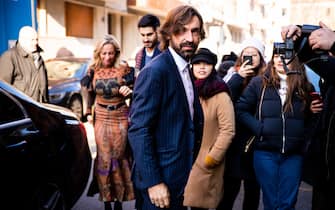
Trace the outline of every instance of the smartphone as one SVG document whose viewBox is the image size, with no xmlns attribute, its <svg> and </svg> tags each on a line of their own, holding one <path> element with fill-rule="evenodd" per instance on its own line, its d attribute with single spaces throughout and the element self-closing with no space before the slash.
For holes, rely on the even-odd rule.
<svg viewBox="0 0 335 210">
<path fill-rule="evenodd" d="M 321 97 L 319 93 L 317 92 L 310 92 L 310 94 L 312 101 L 317 100 L 321 100 Z"/>
<path fill-rule="evenodd" d="M 245 55 L 247 56 L 243 56 L 243 62 L 247 61 L 247 60 L 249 61 L 245 64 L 248 65 L 252 65 L 253 64 L 252 57 L 253 56 L 249 56 Z"/>
</svg>

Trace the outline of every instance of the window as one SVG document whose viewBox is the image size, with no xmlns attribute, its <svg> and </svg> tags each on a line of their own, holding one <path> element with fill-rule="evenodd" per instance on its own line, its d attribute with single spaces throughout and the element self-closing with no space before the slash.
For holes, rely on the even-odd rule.
<svg viewBox="0 0 335 210">
<path fill-rule="evenodd" d="M 254 0 L 250 0 L 250 10 L 254 10 L 255 4 Z"/>
<path fill-rule="evenodd" d="M 67 36 L 71 36 L 87 38 L 93 38 L 93 8 L 86 6 L 65 2 L 65 16 L 66 34 Z"/>
<path fill-rule="evenodd" d="M 241 29 L 237 27 L 232 26 L 228 26 L 229 29 L 232 37 L 232 41 L 238 43 L 240 43 L 242 40 L 242 29 Z"/>
<path fill-rule="evenodd" d="M 265 11 L 265 6 L 263 5 L 260 6 L 260 11 L 262 15 L 263 18 L 265 18 L 265 14 L 266 16 Z"/>
<path fill-rule="evenodd" d="M 327 8 L 326 11 L 326 15 L 329 16 L 331 15 L 331 8 Z"/>
<path fill-rule="evenodd" d="M 4 91 L 0 91 L 0 102 L 1 100 L 0 107 L 0 124 L 13 122 L 14 121 L 20 120 L 25 118 L 25 113 L 23 113 L 23 111 L 17 101 L 8 94 L 7 95 Z"/>
<path fill-rule="evenodd" d="M 286 8 L 283 8 L 282 11 L 282 16 L 284 16 L 288 13 L 287 12 Z"/>
<path fill-rule="evenodd" d="M 113 34 L 113 19 L 114 19 L 112 15 L 112 14 L 109 13 L 108 16 L 108 22 L 107 20 L 108 24 L 108 34 Z"/>
</svg>

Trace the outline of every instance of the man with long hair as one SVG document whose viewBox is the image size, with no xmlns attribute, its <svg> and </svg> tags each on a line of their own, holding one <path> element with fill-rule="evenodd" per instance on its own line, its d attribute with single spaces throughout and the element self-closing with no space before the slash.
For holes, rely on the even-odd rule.
<svg viewBox="0 0 335 210">
<path fill-rule="evenodd" d="M 188 63 L 198 47 L 200 40 L 204 38 L 203 20 L 198 11 L 190 6 L 180 6 L 171 10 L 168 14 L 166 20 L 161 29 L 163 52 L 143 68 L 136 81 L 130 113 L 130 125 L 128 133 L 129 141 L 133 151 L 135 163 L 133 177 L 136 187 L 140 192 L 141 198 L 137 197 L 137 207 L 146 210 L 165 208 L 177 210 L 183 210 L 183 193 L 192 165 L 196 146 L 195 142 L 201 142 L 203 118 L 201 106 L 188 69 Z"/>
</svg>

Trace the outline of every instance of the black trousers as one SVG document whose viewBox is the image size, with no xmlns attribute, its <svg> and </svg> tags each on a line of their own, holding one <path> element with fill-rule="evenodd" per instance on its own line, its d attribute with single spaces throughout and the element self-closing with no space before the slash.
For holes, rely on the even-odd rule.
<svg viewBox="0 0 335 210">
<path fill-rule="evenodd" d="M 242 181 L 241 179 L 229 176 L 224 176 L 224 195 L 219 205 L 216 209 L 217 210 L 232 210 L 234 205 L 235 200 L 240 190 L 241 185 Z M 243 206 L 243 210 L 258 210 L 259 203 L 260 197 L 260 187 L 256 179 L 245 179 L 244 181 L 243 179 L 244 195 Z"/>
<path fill-rule="evenodd" d="M 333 183 L 329 182 L 327 186 L 323 187 L 313 187 L 312 202 L 312 210 L 331 210 L 335 209 L 335 204 L 334 200 L 335 192 L 335 183 Z"/>
</svg>

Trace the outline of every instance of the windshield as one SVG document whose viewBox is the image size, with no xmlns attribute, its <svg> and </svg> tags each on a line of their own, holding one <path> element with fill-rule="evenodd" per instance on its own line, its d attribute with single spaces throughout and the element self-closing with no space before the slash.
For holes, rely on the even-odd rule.
<svg viewBox="0 0 335 210">
<path fill-rule="evenodd" d="M 56 80 L 73 78 L 81 74 L 82 68 L 81 68 L 83 64 L 79 62 L 67 61 L 56 60 L 54 61 L 49 61 L 45 63 L 48 74 L 48 79 L 52 79 Z"/>
</svg>

